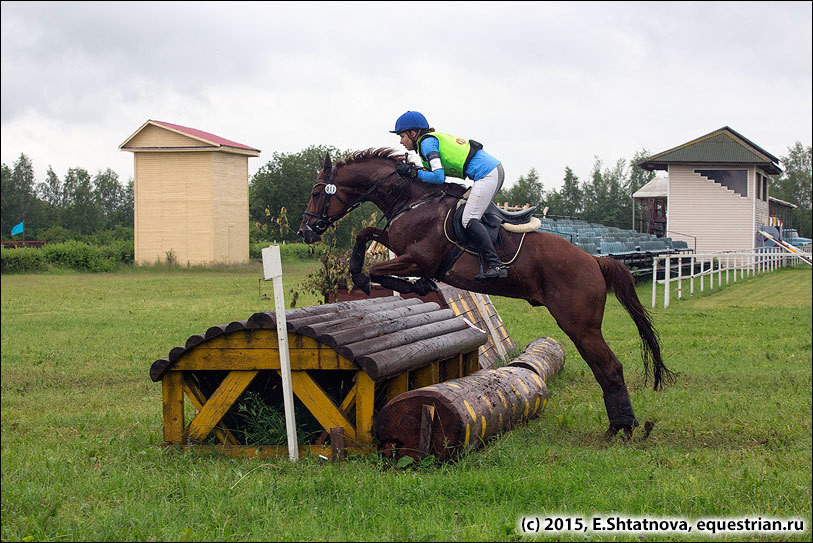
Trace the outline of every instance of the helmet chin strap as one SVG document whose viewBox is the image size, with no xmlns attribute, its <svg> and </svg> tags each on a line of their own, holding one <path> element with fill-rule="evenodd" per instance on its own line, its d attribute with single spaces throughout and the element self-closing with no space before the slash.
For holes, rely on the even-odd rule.
<svg viewBox="0 0 813 543">
<path fill-rule="evenodd" d="M 418 152 L 418 150 L 417 143 L 418 139 L 417 137 L 413 139 L 410 133 L 410 141 L 412 142 L 413 148 L 412 150 L 416 152 Z M 417 132 L 419 136 L 420 135 L 420 131 L 418 130 L 419 131 L 414 131 Z"/>
</svg>

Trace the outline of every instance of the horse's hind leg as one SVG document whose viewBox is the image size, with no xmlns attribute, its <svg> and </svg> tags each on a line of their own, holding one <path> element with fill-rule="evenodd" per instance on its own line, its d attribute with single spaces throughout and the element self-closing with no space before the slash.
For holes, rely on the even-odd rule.
<svg viewBox="0 0 813 543">
<path fill-rule="evenodd" d="M 606 435 L 611 438 L 620 430 L 624 429 L 624 434 L 627 439 L 632 435 L 633 428 L 639 424 L 635 416 L 623 375 L 623 367 L 604 339 L 600 327 L 574 328 L 567 326 L 570 330 L 562 327 L 574 343 L 581 356 L 588 364 L 602 389 L 605 406 L 609 420 L 609 427 Z"/>
</svg>

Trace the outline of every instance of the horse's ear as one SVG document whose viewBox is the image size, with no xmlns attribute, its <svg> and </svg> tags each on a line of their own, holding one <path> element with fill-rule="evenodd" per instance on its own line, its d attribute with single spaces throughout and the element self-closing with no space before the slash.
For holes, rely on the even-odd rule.
<svg viewBox="0 0 813 543">
<path fill-rule="evenodd" d="M 323 169 L 327 171 L 331 169 L 332 169 L 332 164 L 331 159 L 329 155 L 329 153 L 326 153 L 323 163 Z"/>
</svg>

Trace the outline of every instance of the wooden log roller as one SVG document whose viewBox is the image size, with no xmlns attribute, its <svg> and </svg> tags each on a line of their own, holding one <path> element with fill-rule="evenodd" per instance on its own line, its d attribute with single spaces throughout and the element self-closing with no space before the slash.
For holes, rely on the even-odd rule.
<svg viewBox="0 0 813 543">
<path fill-rule="evenodd" d="M 508 366 L 496 369 L 481 370 L 464 377 L 420 388 L 398 395 L 385 405 L 376 418 L 376 433 L 380 448 L 385 454 L 400 457 L 407 455 L 417 459 L 430 453 L 441 460 L 480 446 L 493 436 L 541 414 L 548 397 L 546 381 L 564 366 L 564 351 L 558 343 L 548 338 L 539 338 L 530 344 L 524 353 Z"/>
<path fill-rule="evenodd" d="M 546 382 L 563 368 L 565 359 L 564 350 L 561 344 L 550 338 L 544 337 L 540 337 L 530 343 L 526 348 L 524 352 L 512 360 L 508 366 L 525 368 L 533 371 Z"/>
</svg>

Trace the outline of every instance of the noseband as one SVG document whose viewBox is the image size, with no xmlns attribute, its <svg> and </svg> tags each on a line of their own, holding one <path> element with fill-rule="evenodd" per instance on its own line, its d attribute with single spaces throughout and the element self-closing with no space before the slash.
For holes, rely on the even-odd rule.
<svg viewBox="0 0 813 543">
<path fill-rule="evenodd" d="M 320 233 L 325 231 L 329 227 L 349 212 L 349 208 L 342 216 L 334 218 L 329 217 L 328 212 L 331 198 L 337 191 L 337 186 L 333 183 L 335 168 L 332 168 L 326 182 L 317 182 L 314 187 L 325 184 L 325 199 L 322 210 L 320 214 L 313 213 L 306 210 L 304 213 L 305 216 L 318 218 L 314 226 L 315 230 Z"/>
</svg>

